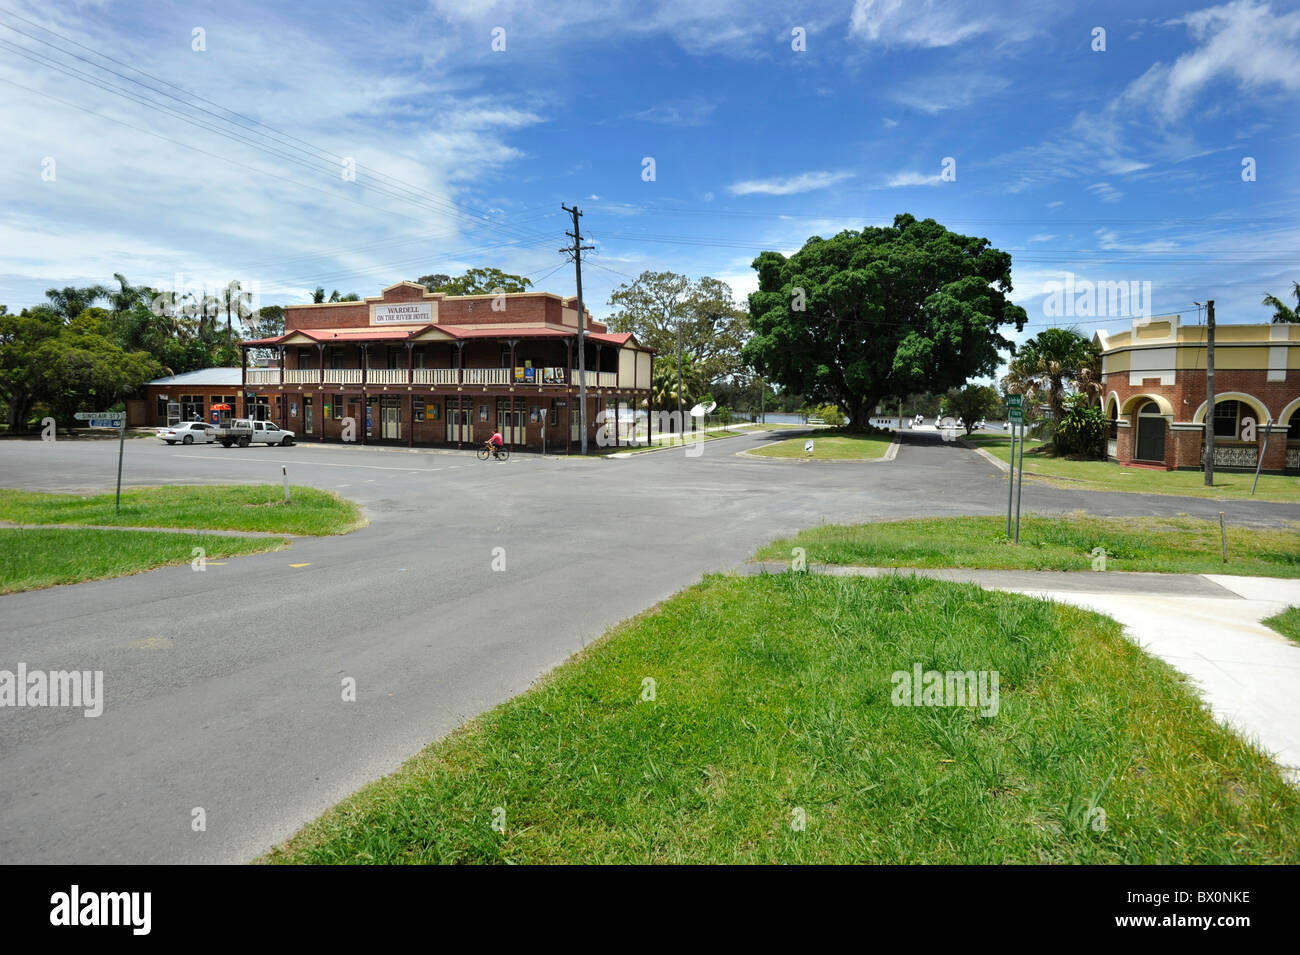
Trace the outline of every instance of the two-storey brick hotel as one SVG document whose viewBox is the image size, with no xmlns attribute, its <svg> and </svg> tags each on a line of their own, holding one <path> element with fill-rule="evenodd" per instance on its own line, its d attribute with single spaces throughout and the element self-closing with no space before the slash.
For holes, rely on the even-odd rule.
<svg viewBox="0 0 1300 955">
<path fill-rule="evenodd" d="M 345 425 L 358 443 L 472 446 L 499 430 L 509 445 L 551 451 L 566 450 L 580 442 L 577 300 L 543 292 L 458 296 L 430 292 L 417 283 L 401 282 L 364 301 L 286 306 L 284 335 L 242 342 L 241 394 L 246 406 L 262 405 L 268 418 L 297 433 L 299 440 L 343 441 Z M 615 334 L 585 316 L 588 441 L 594 444 L 601 422 L 624 419 L 650 397 L 653 355 L 629 333 Z M 274 367 L 250 367 L 250 351 L 275 354 Z"/>
</svg>

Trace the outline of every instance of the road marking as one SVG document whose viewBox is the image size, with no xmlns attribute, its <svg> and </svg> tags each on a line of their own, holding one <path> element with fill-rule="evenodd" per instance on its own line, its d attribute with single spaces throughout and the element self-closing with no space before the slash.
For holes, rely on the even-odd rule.
<svg viewBox="0 0 1300 955">
<path fill-rule="evenodd" d="M 206 566 L 225 566 L 227 562 L 221 561 L 206 561 Z"/>
<path fill-rule="evenodd" d="M 312 562 L 307 562 L 305 563 L 293 563 L 289 565 L 292 568 L 300 568 L 310 566 Z"/>
</svg>

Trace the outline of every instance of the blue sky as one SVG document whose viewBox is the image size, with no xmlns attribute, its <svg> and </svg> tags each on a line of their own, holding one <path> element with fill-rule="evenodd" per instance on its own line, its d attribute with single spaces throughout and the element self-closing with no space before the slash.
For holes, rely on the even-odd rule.
<svg viewBox="0 0 1300 955">
<path fill-rule="evenodd" d="M 1150 282 L 1154 312 L 1197 318 L 1192 302 L 1215 298 L 1220 322 L 1268 321 L 1264 292 L 1285 296 L 1300 271 L 1300 7 L 1295 3 L 1073 3 L 867 0 L 810 4 L 751 2 L 483 2 L 276 4 L 9 3 L 0 19 L 0 117 L 6 146 L 0 172 L 0 301 L 14 309 L 40 300 L 47 286 L 110 281 L 114 270 L 155 287 L 223 285 L 233 277 L 259 290 L 262 304 L 301 301 L 316 285 L 368 295 L 397 280 L 485 265 L 530 275 L 540 288 L 571 295 L 574 273 L 557 252 L 568 224 L 560 202 L 581 204 L 584 230 L 597 247 L 583 273 L 588 307 L 602 318 L 611 289 L 648 268 L 724 278 L 741 300 L 755 286 L 750 261 L 765 248 L 793 252 L 808 236 L 888 222 L 898 211 L 933 217 L 957 231 L 984 236 L 1013 255 L 1014 298 L 1030 312 L 1030 333 L 1051 323 L 1042 302 L 1052 280 Z M 59 71 L 60 66 L 132 90 L 143 104 Z M 1087 329 L 1128 325 L 1116 317 L 1079 321 Z M 655 159 L 655 180 L 643 180 L 643 158 Z M 955 160 L 955 179 L 939 177 L 945 158 Z M 1255 181 L 1242 181 L 1245 158 L 1254 160 Z M 1094 51 L 1096 27 L 1105 29 L 1105 51 Z M 342 174 L 346 159 L 358 164 L 355 180 Z M 201 129 L 163 106 L 208 124 Z M 807 49 L 791 48 L 798 27 Z"/>
</svg>

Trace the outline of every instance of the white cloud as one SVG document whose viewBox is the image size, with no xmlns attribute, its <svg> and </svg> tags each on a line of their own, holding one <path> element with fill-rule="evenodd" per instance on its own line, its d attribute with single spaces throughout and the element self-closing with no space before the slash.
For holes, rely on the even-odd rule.
<svg viewBox="0 0 1300 955">
<path fill-rule="evenodd" d="M 1106 203 L 1112 203 L 1117 202 L 1123 198 L 1124 193 L 1114 187 L 1108 182 L 1102 181 L 1087 186 L 1086 190 Z"/>
<path fill-rule="evenodd" d="M 939 185 L 941 181 L 939 173 L 926 174 L 910 171 L 906 171 L 895 174 L 887 181 L 886 186 L 892 188 Z"/>
<path fill-rule="evenodd" d="M 1172 22 L 1185 25 L 1199 45 L 1167 67 L 1157 62 L 1125 95 L 1154 107 L 1166 122 L 1176 122 L 1193 106 L 1200 94 L 1217 81 L 1230 81 L 1242 92 L 1255 95 L 1275 88 L 1292 93 L 1300 90 L 1300 10 L 1275 15 L 1270 4 L 1247 0 L 1238 1 L 1192 13 Z"/>
<path fill-rule="evenodd" d="M 735 183 L 727 188 L 734 195 L 745 195 L 758 194 L 783 196 L 823 189 L 853 177 L 855 173 L 848 171 L 813 171 L 790 177 L 759 180 L 749 180 Z"/>
<path fill-rule="evenodd" d="M 1058 237 L 1054 234 L 1039 233 L 1031 236 L 1027 241 L 1030 244 L 1050 241 Z"/>
<path fill-rule="evenodd" d="M 1037 33 L 1044 17 L 1054 13 L 1050 4 L 1037 4 L 1023 0 L 1001 4 L 996 10 L 985 3 L 966 0 L 855 0 L 850 19 L 849 32 L 851 36 L 870 43 L 891 46 L 925 48 L 941 48 L 955 46 L 985 36 L 992 37 L 991 45 L 1022 40 Z"/>
</svg>

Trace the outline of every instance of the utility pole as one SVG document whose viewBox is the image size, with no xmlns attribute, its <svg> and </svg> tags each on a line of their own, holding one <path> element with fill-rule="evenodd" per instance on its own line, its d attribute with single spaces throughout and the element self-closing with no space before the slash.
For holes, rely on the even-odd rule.
<svg viewBox="0 0 1300 955">
<path fill-rule="evenodd" d="M 1214 475 L 1214 416 L 1216 399 L 1215 380 L 1215 312 L 1213 300 L 1207 300 L 1207 342 L 1206 375 L 1207 400 L 1204 426 L 1205 430 L 1203 467 L 1205 486 L 1212 487 Z"/>
<path fill-rule="evenodd" d="M 682 332 L 680 316 L 677 323 L 677 400 L 679 416 L 678 421 L 678 429 L 684 442 L 685 429 L 683 411 L 682 380 Z"/>
<path fill-rule="evenodd" d="M 585 312 L 583 302 L 581 276 L 581 252 L 586 249 L 594 249 L 591 245 L 582 246 L 579 222 L 582 212 L 575 206 L 571 208 L 562 204 L 562 210 L 571 213 L 573 220 L 573 231 L 565 233 L 573 239 L 573 246 L 560 249 L 561 253 L 571 253 L 575 262 L 578 321 L 579 396 L 580 410 L 579 416 L 580 428 L 581 454 L 586 455 L 588 451 L 587 407 L 585 365 Z"/>
</svg>

